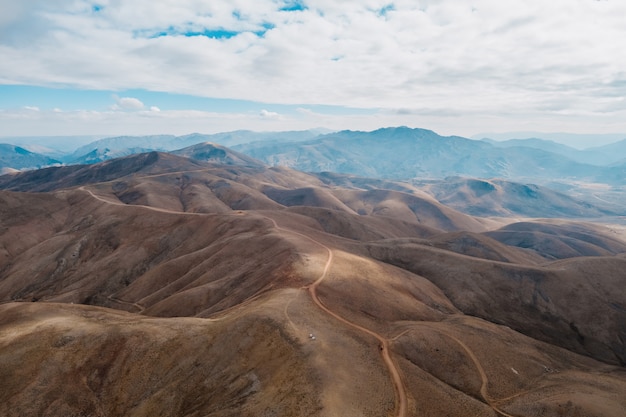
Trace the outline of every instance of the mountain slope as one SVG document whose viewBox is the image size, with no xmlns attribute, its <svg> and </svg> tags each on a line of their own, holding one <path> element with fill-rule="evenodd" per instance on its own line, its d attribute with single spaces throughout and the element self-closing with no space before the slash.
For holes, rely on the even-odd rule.
<svg viewBox="0 0 626 417">
<path fill-rule="evenodd" d="M 263 163 L 247 156 L 222 146 L 209 142 L 203 142 L 178 150 L 171 152 L 172 154 L 196 160 L 217 163 L 224 165 L 256 166 L 258 167 L 263 166 Z"/>
<path fill-rule="evenodd" d="M 583 150 L 576 149 L 565 145 L 548 140 L 536 138 L 530 138 L 526 139 L 511 139 L 503 141 L 497 141 L 486 139 L 482 139 L 495 147 L 506 148 L 517 148 L 519 147 L 536 149 L 557 154 L 576 162 L 587 164 L 604 166 L 615 162 L 616 154 L 603 151 L 602 147 L 598 148 L 590 148 Z"/>
<path fill-rule="evenodd" d="M 46 156 L 29 151 L 28 150 L 18 146 L 7 144 L 0 144 L 0 170 L 4 171 L 8 168 L 17 169 L 17 170 L 26 168 L 29 169 L 39 168 L 61 163 L 59 161 Z"/>
<path fill-rule="evenodd" d="M 626 139 L 622 139 L 622 140 L 609 144 L 601 146 L 584 149 L 586 153 L 594 154 L 592 155 L 598 154 L 602 155 L 605 164 L 611 164 L 618 163 L 619 161 L 624 159 L 624 155 L 626 155 Z"/>
<path fill-rule="evenodd" d="M 415 416 L 428 415 L 525 416 L 622 416 L 626 410 L 625 388 L 626 295 L 621 291 L 625 258 L 617 240 L 609 241 L 600 227 L 530 223 L 540 232 L 554 231 L 555 243 L 574 238 L 617 253 L 611 256 L 583 256 L 549 263 L 530 250 L 504 244 L 484 234 L 498 224 L 457 212 L 420 193 L 412 194 L 412 185 L 387 182 L 392 191 L 352 177 L 350 189 L 326 183 L 319 177 L 283 168 L 207 163 L 171 155 L 152 153 L 49 173 L 36 181 L 29 175 L 13 178 L 10 187 L 30 192 L 0 191 L 0 414 L 65 416 L 74 414 L 146 416 L 309 415 Z M 54 191 L 33 192 L 38 187 Z"/>
<path fill-rule="evenodd" d="M 196 319 L 158 319 L 106 309 L 66 304 L 22 303 L 0 306 L 0 356 L 3 360 L 0 366 L 0 413 L 5 416 L 34 415 L 66 416 L 79 415 L 102 416 L 120 415 L 137 416 L 157 415 L 188 416 L 207 415 L 231 415 L 254 416 L 266 414 L 317 416 L 321 405 L 315 394 L 320 384 L 307 364 L 307 357 L 292 339 L 284 336 L 278 322 L 251 313 L 238 320 L 228 319 L 218 322 Z M 267 387 L 282 387 L 279 391 Z"/>
<path fill-rule="evenodd" d="M 151 152 L 112 160 L 96 165 L 77 165 L 49 168 L 21 173 L 16 175 L 0 177 L 0 188 L 17 191 L 51 191 L 57 189 L 108 181 L 138 172 L 146 173 L 176 171 L 182 164 L 187 170 L 200 169 L 202 165 L 171 155 L 155 152 Z"/>
<path fill-rule="evenodd" d="M 171 143 L 177 139 L 172 135 L 155 135 L 153 136 L 124 136 L 104 138 L 100 139 L 77 148 L 73 153 L 65 158 L 64 162 L 75 164 L 86 163 L 95 163 L 139 153 L 153 151 L 160 151 L 176 149 L 176 147 L 171 147 Z"/>
<path fill-rule="evenodd" d="M 596 225 L 582 223 L 558 221 L 517 222 L 484 234 L 506 244 L 531 250 L 548 259 L 560 259 L 584 256 L 609 256 L 626 252 L 626 246 L 623 241 L 610 234 L 609 229 Z"/>
<path fill-rule="evenodd" d="M 574 217 L 595 218 L 606 216 L 623 215 L 624 211 L 617 211 L 606 208 L 602 208 L 541 186 L 530 184 L 523 184 L 497 179 L 484 180 L 454 177 L 449 177 L 444 180 L 412 181 L 415 185 L 430 193 L 443 204 L 469 214 L 481 216 L 498 216 L 507 217 L 514 216 L 537 217 L 568 218 Z"/>
<path fill-rule="evenodd" d="M 63 159 L 64 162 L 74 164 L 96 163 L 125 156 L 153 151 L 165 152 L 172 151 L 202 143 L 209 142 L 219 143 L 226 146 L 232 146 L 244 143 L 259 141 L 289 142 L 310 139 L 318 135 L 319 131 L 313 130 L 285 132 L 257 132 L 240 130 L 242 131 L 227 132 L 215 134 L 203 134 L 195 133 L 183 136 L 163 135 L 139 136 L 124 136 L 103 138 L 82 146 Z"/>
<path fill-rule="evenodd" d="M 556 154 L 537 149 L 520 147 L 514 148 L 499 148 L 485 142 L 456 137 L 442 137 L 429 130 L 400 127 L 380 129 L 372 132 L 360 132 L 344 131 L 322 136 L 310 141 L 277 145 L 252 144 L 240 146 L 235 149 L 272 165 L 281 165 L 304 171 L 319 172 L 328 171 L 353 174 L 366 177 L 393 179 L 432 178 L 444 178 L 450 176 L 466 176 L 484 178 L 534 178 L 542 182 L 554 178 L 576 180 L 591 180 L 601 177 L 605 171 L 600 167 L 576 162 Z"/>
</svg>

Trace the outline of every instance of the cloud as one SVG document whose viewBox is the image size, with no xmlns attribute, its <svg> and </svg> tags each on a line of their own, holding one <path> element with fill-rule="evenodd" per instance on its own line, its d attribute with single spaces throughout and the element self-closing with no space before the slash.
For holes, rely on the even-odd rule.
<svg viewBox="0 0 626 417">
<path fill-rule="evenodd" d="M 272 112 L 264 109 L 262 110 L 261 110 L 259 114 L 262 118 L 269 119 L 280 119 L 281 117 L 282 116 L 278 113 L 276 112 Z"/>
<path fill-rule="evenodd" d="M 364 108 L 419 109 L 403 116 L 409 117 L 445 109 L 455 115 L 503 115 L 517 114 L 541 122 L 551 109 L 563 104 L 566 111 L 593 114 L 607 111 L 607 97 L 626 96 L 626 85 L 617 81 L 625 79 L 626 57 L 624 51 L 626 1 L 569 0 L 509 2 L 498 0 L 475 0 L 471 4 L 452 0 L 374 0 L 318 1 L 235 0 L 156 2 L 146 0 L 97 2 L 82 0 L 31 0 L 27 2 L 0 0 L 0 82 L 114 91 L 139 89 L 302 106 L 321 104 Z M 145 106 L 138 100 L 127 96 L 116 101 L 115 110 L 145 110 Z"/>
<path fill-rule="evenodd" d="M 301 107 L 297 107 L 295 111 L 303 115 L 310 116 L 315 115 L 319 115 L 319 114 L 308 108 Z"/>
<path fill-rule="evenodd" d="M 563 131 L 565 126 L 569 132 L 588 132 L 589 125 L 602 126 L 592 133 L 603 133 L 626 132 L 626 108 L 615 101 L 615 108 L 611 108 L 611 113 L 604 112 L 584 113 L 580 110 L 573 114 L 560 111 L 551 111 L 529 121 L 527 114 L 517 114 L 504 118 L 497 114 L 488 114 L 478 111 L 468 117 L 454 116 L 437 112 L 430 113 L 422 109 L 406 109 L 402 112 L 383 109 L 377 112 L 350 112 L 346 109 L 334 113 L 326 109 L 322 112 L 303 108 L 280 113 L 280 117 L 261 117 L 259 112 L 224 112 L 189 110 L 133 111 L 120 111 L 66 110 L 59 112 L 48 110 L 33 111 L 22 108 L 0 110 L 0 137 L 18 136 L 83 135 L 113 136 L 126 135 L 169 134 L 183 135 L 194 132 L 213 133 L 239 130 L 272 131 L 301 130 L 322 127 L 334 130 L 372 130 L 385 126 L 427 127 L 440 134 L 468 136 L 479 132 L 487 126 L 493 127 L 495 131 L 518 131 L 538 126 L 547 131 Z"/>
<path fill-rule="evenodd" d="M 129 97 L 119 97 L 115 95 L 113 97 L 116 102 L 111 108 L 114 110 L 142 110 L 144 107 L 144 103 L 137 98 Z"/>
</svg>

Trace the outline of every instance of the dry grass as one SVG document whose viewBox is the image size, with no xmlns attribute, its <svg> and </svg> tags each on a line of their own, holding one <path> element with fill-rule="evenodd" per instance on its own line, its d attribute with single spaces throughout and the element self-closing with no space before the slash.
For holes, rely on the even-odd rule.
<svg viewBox="0 0 626 417">
<path fill-rule="evenodd" d="M 407 396 L 407 416 L 438 415 L 517 416 L 623 416 L 626 412 L 625 350 L 626 296 L 622 288 L 626 258 L 620 252 L 623 242 L 611 230 L 581 223 L 535 221 L 506 226 L 507 221 L 478 219 L 454 211 L 411 189 L 391 182 L 395 190 L 353 189 L 326 186 L 317 178 L 288 170 L 257 167 L 180 166 L 180 158 L 146 159 L 144 168 L 122 165 L 135 175 L 111 179 L 106 163 L 94 169 L 90 178 L 106 179 L 88 187 L 62 190 L 49 194 L 0 192 L 0 319 L 0 415 L 90 416 L 391 416 L 399 412 L 398 388 Z M 525 249 L 494 240 L 482 233 L 497 227 L 503 232 L 550 235 L 544 242 L 557 258 L 575 250 L 575 257 L 550 263 L 538 254 L 539 244 Z M 388 348 L 393 367 L 389 368 L 380 349 Z M 389 370 L 398 369 L 402 384 L 394 383 Z M 89 175 L 83 171 L 69 174 L 72 182 Z"/>
</svg>

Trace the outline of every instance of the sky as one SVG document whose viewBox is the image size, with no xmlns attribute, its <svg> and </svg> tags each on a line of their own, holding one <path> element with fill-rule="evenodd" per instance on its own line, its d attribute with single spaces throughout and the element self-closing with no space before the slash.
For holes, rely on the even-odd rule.
<svg viewBox="0 0 626 417">
<path fill-rule="evenodd" d="M 368 130 L 391 126 L 423 127 L 444 135 L 472 136 L 482 132 L 529 132 L 626 133 L 626 1 L 620 0 L 233 0 L 0 0 L 0 137 L 48 135 L 122 135 L 212 133 L 242 129 L 262 131 L 302 130 L 312 128 Z"/>
</svg>

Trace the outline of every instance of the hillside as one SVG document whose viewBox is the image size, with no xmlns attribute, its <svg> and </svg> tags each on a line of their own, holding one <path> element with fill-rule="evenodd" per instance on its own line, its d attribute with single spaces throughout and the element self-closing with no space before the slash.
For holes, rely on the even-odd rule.
<svg viewBox="0 0 626 417">
<path fill-rule="evenodd" d="M 623 180 L 610 175 L 608 168 L 576 162 L 553 152 L 527 147 L 498 147 L 486 142 L 467 139 L 460 137 L 444 137 L 428 130 L 400 127 L 381 129 L 371 132 L 344 131 L 325 135 L 309 141 L 274 145 L 261 143 L 237 146 L 237 150 L 273 166 L 280 165 L 308 172 L 331 172 L 352 174 L 364 177 L 392 179 L 433 178 L 445 178 L 449 176 L 461 176 L 483 178 L 501 178 L 515 180 L 532 180 L 541 183 L 554 179 L 576 181 L 609 181 L 613 184 L 622 184 Z"/>
<path fill-rule="evenodd" d="M 549 152 L 560 155 L 573 161 L 585 164 L 604 166 L 614 163 L 619 159 L 619 152 L 613 152 L 621 149 L 617 143 L 603 146 L 584 149 L 577 149 L 548 140 L 537 138 L 529 138 L 527 139 L 511 139 L 503 141 L 497 141 L 486 139 L 482 139 L 494 146 L 504 148 L 531 148 Z"/>
<path fill-rule="evenodd" d="M 89 143 L 80 147 L 64 157 L 63 162 L 74 164 L 91 164 L 126 156 L 153 151 L 167 152 L 181 149 L 208 142 L 217 143 L 230 147 L 241 144 L 261 141 L 274 143 L 298 141 L 314 138 L 321 133 L 317 130 L 277 132 L 257 132 L 241 130 L 240 131 L 226 132 L 214 134 L 205 134 L 195 133 L 181 136 L 163 135 L 106 137 Z"/>
<path fill-rule="evenodd" d="M 18 170 L 26 168 L 29 169 L 39 168 L 61 163 L 59 161 L 41 154 L 35 153 L 21 147 L 7 144 L 0 144 L 0 170 L 0 174 L 4 174 L 7 169 L 13 169 Z"/>
<path fill-rule="evenodd" d="M 171 154 L 186 157 L 198 161 L 212 162 L 224 165 L 232 165 L 263 166 L 263 163 L 259 161 L 225 147 L 211 142 L 204 142 L 202 143 L 198 143 L 188 147 L 171 152 Z"/>
<path fill-rule="evenodd" d="M 624 215 L 626 211 L 597 200 L 593 204 L 535 184 L 524 184 L 498 179 L 485 180 L 455 177 L 450 177 L 443 180 L 414 180 L 413 184 L 421 189 L 430 193 L 440 202 L 450 207 L 469 214 L 480 216 L 495 216 L 508 217 L 513 216 L 563 218 L 598 218 L 606 216 Z"/>
<path fill-rule="evenodd" d="M 112 160 L 94 165 L 75 165 L 56 167 L 27 171 L 9 176 L 0 176 L 0 188 L 17 191 L 34 191 L 39 192 L 109 181 L 139 172 L 148 173 L 158 172 L 162 173 L 176 171 L 182 161 L 189 170 L 193 166 L 200 168 L 200 164 L 171 155 L 155 152 L 151 152 Z"/>
<path fill-rule="evenodd" d="M 0 358 L 0 415 L 256 416 L 421 415 L 532 416 L 622 416 L 626 410 L 626 346 L 626 296 L 622 290 L 626 242 L 604 226 L 564 221 L 525 221 L 477 218 L 448 207 L 410 184 L 329 174 L 317 176 L 281 167 L 268 167 L 211 144 L 200 148 L 211 162 L 154 152 L 82 166 L 49 168 L 0 178 Z M 538 237 L 528 245 L 520 243 L 523 233 Z"/>
<path fill-rule="evenodd" d="M 170 153 L 203 161 L 211 160 L 216 163 L 237 164 L 245 160 L 247 165 L 265 164 L 276 167 L 281 166 L 317 174 L 348 175 L 390 182 L 397 181 L 413 181 L 423 187 L 425 180 L 440 180 L 446 183 L 451 176 L 490 181 L 508 181 L 511 189 L 495 200 L 490 208 L 483 204 L 484 212 L 464 203 L 462 198 L 442 196 L 447 203 L 470 214 L 491 215 L 517 214 L 544 217 L 591 217 L 620 215 L 626 202 L 623 197 L 625 172 L 620 142 L 584 151 L 578 150 L 543 139 L 517 139 L 500 142 L 489 140 L 472 140 L 459 137 L 443 137 L 429 130 L 399 127 L 381 129 L 371 132 L 346 131 L 330 133 L 321 129 L 302 131 L 270 132 L 235 131 L 208 135 L 195 133 L 183 136 L 160 135 L 148 136 L 124 136 L 101 139 L 81 147 L 71 154 L 58 157 L 63 163 L 84 165 L 153 151 Z M 538 199 L 527 206 L 528 199 L 515 202 L 513 187 L 521 188 L 522 184 L 543 187 L 541 194 L 560 207 L 554 212 L 543 210 Z M 3 172 L 15 172 L 8 165 Z M 237 151 L 225 147 L 234 146 Z M 522 183 L 517 187 L 511 183 Z M 459 194 L 467 194 L 461 189 Z"/>
</svg>

